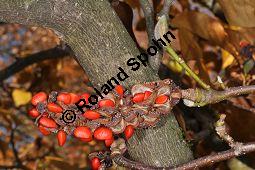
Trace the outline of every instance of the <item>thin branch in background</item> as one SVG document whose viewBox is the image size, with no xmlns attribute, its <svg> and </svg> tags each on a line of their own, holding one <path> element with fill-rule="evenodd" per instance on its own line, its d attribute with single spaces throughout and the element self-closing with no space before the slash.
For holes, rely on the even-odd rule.
<svg viewBox="0 0 255 170">
<path fill-rule="evenodd" d="M 132 169 L 137 169 L 142 170 L 140 169 L 153 170 L 159 170 L 164 168 L 162 167 L 158 167 L 148 166 L 144 164 L 130 160 L 124 157 L 123 155 L 119 154 L 117 155 L 115 155 L 113 159 L 113 160 L 117 165 Z"/>
<path fill-rule="evenodd" d="M 227 132 L 227 129 L 225 121 L 226 116 L 225 114 L 222 114 L 221 113 L 220 118 L 215 124 L 215 130 L 217 134 L 218 134 L 220 138 L 227 142 L 228 144 L 231 148 L 235 147 L 237 143 L 234 140 Z"/>
<path fill-rule="evenodd" d="M 154 22 L 154 10 L 152 4 L 150 4 L 149 0 L 141 0 L 139 1 L 143 11 L 146 22 L 147 35 L 148 35 L 149 46 L 153 43 L 152 39 L 155 39 L 154 32 L 155 25 Z M 164 52 L 160 51 L 154 56 L 150 56 L 149 59 L 149 63 L 152 68 L 155 72 L 158 72 L 162 59 L 163 53 Z"/>
<path fill-rule="evenodd" d="M 152 40 L 154 37 L 154 10 L 152 6 L 149 1 L 150 0 L 139 0 L 141 7 L 143 11 L 146 22 L 146 27 L 148 36 L 149 44 L 152 44 Z"/>
<path fill-rule="evenodd" d="M 20 168 L 21 167 L 15 166 L 8 166 L 0 165 L 0 169 L 3 170 L 16 169 Z"/>
<path fill-rule="evenodd" d="M 164 0 L 163 8 L 162 9 L 158 14 L 157 16 L 160 17 L 164 15 L 166 16 L 167 22 L 168 24 L 169 22 L 169 13 L 170 7 L 172 4 L 174 0 Z"/>
<path fill-rule="evenodd" d="M 15 129 L 14 127 L 11 131 L 10 138 L 10 143 L 13 151 L 14 157 L 15 155 L 15 160 L 17 164 L 17 166 L 22 166 L 22 163 L 18 156 L 18 151 L 16 150 L 14 140 Z"/>
<path fill-rule="evenodd" d="M 22 163 L 22 162 L 19 157 L 18 154 L 18 152 L 16 148 L 15 149 L 15 144 L 14 139 L 15 141 L 14 137 L 15 133 L 17 127 L 13 127 L 15 128 L 12 128 L 10 136 L 10 145 L 12 149 L 15 159 L 15 165 L 11 166 L 0 166 L 1 167 L 5 167 L 7 169 L 12 169 L 16 168 L 23 169 L 27 169 Z"/>
<path fill-rule="evenodd" d="M 61 46 L 61 49 L 58 45 L 57 47 L 43 51 L 39 52 L 35 54 L 30 55 L 24 58 L 21 58 L 6 68 L 0 71 L 0 82 L 1 82 L 6 79 L 18 72 L 22 70 L 28 66 L 38 62 L 43 61 L 49 59 L 63 58 L 64 57 L 70 55 L 70 53 L 68 49 L 63 49 Z"/>
<path fill-rule="evenodd" d="M 212 89 L 208 90 L 201 89 L 195 88 L 197 89 L 189 89 L 181 90 L 183 100 L 185 105 L 190 107 L 194 107 L 199 106 L 197 107 L 204 106 L 210 104 L 218 103 L 218 102 L 229 99 L 230 98 L 245 94 L 249 94 L 255 92 L 255 85 L 250 85 L 252 86 L 246 86 L 232 87 L 227 89 L 223 91 L 217 91 Z"/>
</svg>

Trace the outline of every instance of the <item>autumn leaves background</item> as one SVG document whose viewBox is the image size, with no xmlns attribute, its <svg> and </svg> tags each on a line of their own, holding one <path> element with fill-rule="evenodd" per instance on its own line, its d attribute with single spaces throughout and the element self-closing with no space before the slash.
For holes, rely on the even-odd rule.
<svg viewBox="0 0 255 170">
<path fill-rule="evenodd" d="M 216 1 L 212 0 L 180 0 L 174 2 L 169 13 L 171 30 L 177 39 L 170 44 L 177 52 L 199 76 L 215 89 L 220 90 L 231 86 L 246 85 L 254 84 L 254 55 L 255 19 L 254 14 L 255 2 L 251 0 L 220 0 Z M 76 140 L 69 140 L 65 149 L 59 148 L 57 142 L 51 137 L 43 138 L 27 114 L 29 100 L 31 99 L 32 93 L 43 90 L 49 92 L 53 90 L 79 92 L 86 90 L 91 93 L 93 89 L 88 84 L 88 78 L 76 62 L 70 57 L 42 61 L 27 67 L 18 73 L 3 81 L 0 91 L 0 166 L 12 166 L 18 159 L 30 168 L 44 168 L 77 169 L 89 166 L 85 161 L 89 152 L 96 150 L 102 150 L 103 143 L 90 142 L 86 145 Z M 237 98 L 208 107 L 200 108 L 187 108 L 181 104 L 176 107 L 174 111 L 184 131 L 185 138 L 191 142 L 196 156 L 198 157 L 222 150 L 227 147 L 213 132 L 212 125 L 218 113 L 227 113 L 226 120 L 230 134 L 238 141 L 247 142 L 255 140 L 254 130 L 255 126 L 254 106 L 255 96 L 251 94 L 246 96 Z M 2 24 L 0 28 L 0 39 L 1 49 L 0 66 L 1 72 L 17 60 L 25 58 L 31 54 L 54 47 L 61 42 L 52 31 L 40 28 L 28 28 L 20 25 L 10 24 Z M 146 49 L 148 42 L 145 30 L 145 22 L 138 0 L 126 0 L 114 8 L 121 18 L 128 31 L 142 49 Z M 173 78 L 181 87 L 196 87 L 196 83 L 174 62 L 170 59 L 168 55 L 164 54 L 163 61 L 164 65 L 160 71 L 161 76 Z M 219 168 L 228 168 L 233 169 L 238 166 L 245 166 L 255 167 L 255 157 L 252 153 L 241 158 L 242 162 L 235 159 L 213 165 L 212 169 Z M 155 10 L 161 10 L 163 2 L 159 0 L 153 1 Z M 221 78 L 223 84 L 218 82 L 217 75 Z"/>
</svg>

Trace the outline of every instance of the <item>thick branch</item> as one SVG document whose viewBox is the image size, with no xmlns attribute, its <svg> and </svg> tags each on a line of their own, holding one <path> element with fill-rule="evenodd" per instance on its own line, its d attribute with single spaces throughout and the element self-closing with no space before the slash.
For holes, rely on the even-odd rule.
<svg viewBox="0 0 255 170">
<path fill-rule="evenodd" d="M 63 50 L 58 47 L 47 50 L 43 51 L 42 51 L 38 53 L 30 55 L 24 58 L 20 58 L 15 62 L 6 68 L 0 71 L 0 82 L 8 78 L 18 72 L 22 70 L 28 66 L 38 62 L 43 61 L 48 59 L 52 59 L 61 58 L 69 55 L 69 53 L 67 51 Z"/>
<path fill-rule="evenodd" d="M 250 85 L 252 86 L 242 86 L 229 88 L 223 91 L 218 91 L 210 89 L 211 90 L 197 89 L 190 89 L 182 90 L 182 98 L 184 99 L 184 103 L 188 106 L 192 107 L 199 106 L 204 106 L 204 105 L 217 103 L 224 100 L 237 96 L 245 94 L 249 94 L 255 92 L 255 85 Z"/>
</svg>

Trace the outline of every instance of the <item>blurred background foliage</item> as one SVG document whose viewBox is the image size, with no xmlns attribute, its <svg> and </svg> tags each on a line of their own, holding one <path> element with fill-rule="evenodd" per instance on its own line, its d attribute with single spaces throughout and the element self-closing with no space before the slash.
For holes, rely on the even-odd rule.
<svg viewBox="0 0 255 170">
<path fill-rule="evenodd" d="M 89 79 L 81 68 L 71 56 L 55 58 L 37 62 L 14 74 L 5 80 L 1 79 L 0 94 L 0 169 L 10 168 L 35 169 L 84 169 L 89 167 L 87 157 L 90 152 L 104 149 L 104 145 L 96 141 L 85 143 L 70 137 L 64 147 L 59 148 L 55 135 L 44 137 L 37 129 L 27 112 L 32 94 L 39 91 L 49 91 L 86 92 L 93 92 L 89 84 Z M 188 64 L 201 78 L 215 89 L 220 90 L 233 86 L 254 84 L 254 60 L 255 15 L 254 17 L 255 1 L 251 0 L 229 0 L 179 0 L 174 2 L 169 12 L 170 20 L 170 29 L 175 35 L 177 39 L 171 42 L 171 46 L 181 55 Z M 181 103 L 175 108 L 174 112 L 183 131 L 183 135 L 192 147 L 195 157 L 200 157 L 208 154 L 227 149 L 227 145 L 218 138 L 214 131 L 213 125 L 219 113 L 226 113 L 229 132 L 237 141 L 244 142 L 255 141 L 255 126 L 255 97 L 253 93 L 213 105 L 201 108 L 187 108 Z M 44 28 L 28 27 L 22 25 L 1 23 L 0 28 L 0 75 L 16 62 L 42 51 L 54 48 L 62 43 L 53 31 Z M 146 32 L 146 23 L 138 0 L 128 0 L 120 1 L 113 0 L 111 4 L 140 50 L 148 48 L 148 38 Z M 187 76 L 184 71 L 165 54 L 159 76 L 163 78 L 170 77 L 183 88 L 196 87 L 196 83 Z M 255 154 L 249 154 L 239 158 L 215 164 L 204 169 L 253 169 L 255 165 Z M 154 9 L 159 12 L 162 7 L 163 0 L 153 0 Z"/>
</svg>

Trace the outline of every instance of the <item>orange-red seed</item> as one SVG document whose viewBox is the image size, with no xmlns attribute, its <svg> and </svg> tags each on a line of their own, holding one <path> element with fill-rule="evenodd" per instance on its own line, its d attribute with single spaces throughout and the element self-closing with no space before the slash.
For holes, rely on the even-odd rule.
<svg viewBox="0 0 255 170">
<path fill-rule="evenodd" d="M 37 93 L 32 97 L 31 102 L 33 105 L 37 105 L 39 102 L 43 102 L 46 101 L 47 97 L 47 94 L 44 92 L 41 92 Z"/>
<path fill-rule="evenodd" d="M 35 109 L 37 108 L 31 108 L 33 109 L 29 110 L 28 114 L 32 117 L 35 118 L 39 116 L 41 114 Z"/>
<path fill-rule="evenodd" d="M 115 87 L 115 91 L 122 97 L 124 93 L 124 89 L 122 85 L 116 85 Z"/>
<path fill-rule="evenodd" d="M 99 158 L 96 157 L 92 159 L 91 162 L 92 170 L 98 170 L 101 165 Z"/>
<path fill-rule="evenodd" d="M 86 112 L 82 115 L 86 118 L 92 120 L 98 119 L 100 116 L 101 115 L 97 112 L 92 110 L 86 110 L 88 111 L 84 111 Z"/>
<path fill-rule="evenodd" d="M 66 93 L 60 93 L 57 97 L 57 101 L 60 101 L 64 103 L 65 104 L 70 104 L 71 102 L 71 98 L 70 94 Z"/>
<path fill-rule="evenodd" d="M 112 100 L 108 99 L 103 99 L 104 100 L 100 100 L 98 103 L 99 107 L 114 107 L 115 105 L 115 104 Z"/>
<path fill-rule="evenodd" d="M 59 146 L 63 146 L 65 144 L 67 135 L 66 136 L 66 132 L 63 130 L 59 130 L 57 134 L 57 137 Z"/>
<path fill-rule="evenodd" d="M 48 103 L 47 107 L 48 109 L 48 111 L 56 113 L 61 113 L 63 110 L 60 106 L 54 103 Z"/>
<path fill-rule="evenodd" d="M 168 96 L 164 95 L 160 95 L 162 96 L 158 96 L 155 100 L 155 103 L 158 104 L 163 104 L 167 102 L 168 98 Z"/>
<path fill-rule="evenodd" d="M 100 127 L 98 128 L 94 131 L 94 135 L 95 139 L 100 140 L 108 140 L 113 138 L 113 135 L 112 130 L 108 129 L 110 128 L 104 127 Z"/>
<path fill-rule="evenodd" d="M 143 93 L 138 93 L 134 95 L 133 100 L 134 103 L 138 103 L 143 101 L 144 99 L 145 94 Z"/>
<path fill-rule="evenodd" d="M 130 125 L 129 125 L 125 128 L 124 132 L 126 139 L 128 139 L 133 135 L 134 131 L 134 126 Z"/>
<path fill-rule="evenodd" d="M 92 133 L 89 127 L 84 126 L 80 126 L 76 128 L 73 133 L 75 137 L 85 139 L 91 139 L 92 137 Z"/>
<path fill-rule="evenodd" d="M 52 119 L 47 117 L 41 117 L 39 120 L 39 124 L 41 124 L 41 125 L 46 127 L 49 128 L 56 128 L 57 126 L 56 122 Z"/>
</svg>

